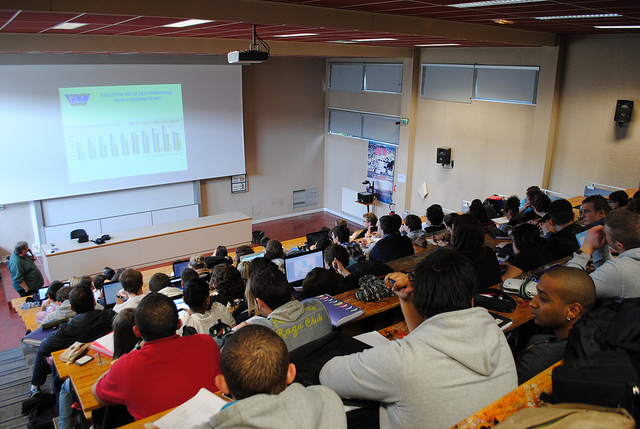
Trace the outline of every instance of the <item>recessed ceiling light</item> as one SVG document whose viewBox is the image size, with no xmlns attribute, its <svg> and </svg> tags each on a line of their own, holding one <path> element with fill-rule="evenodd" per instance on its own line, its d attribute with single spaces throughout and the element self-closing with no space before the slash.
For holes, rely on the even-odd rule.
<svg viewBox="0 0 640 429">
<path fill-rule="evenodd" d="M 190 19 L 182 21 L 176 22 L 169 24 L 164 25 L 161 27 L 181 28 L 208 23 L 213 22 L 212 20 L 194 19 Z"/>
<path fill-rule="evenodd" d="M 594 18 L 601 18 L 618 17 L 622 16 L 614 12 L 609 14 L 597 14 L 575 15 L 555 16 L 535 17 L 535 19 L 540 20 L 546 20 L 567 19 L 571 19 Z"/>
<path fill-rule="evenodd" d="M 484 1 L 462 3 L 447 5 L 451 7 L 462 8 L 484 7 L 487 6 L 497 6 L 511 4 L 530 3 L 534 2 L 547 1 L 545 0 L 490 0 Z"/>
<path fill-rule="evenodd" d="M 492 19 L 492 22 L 497 23 L 495 24 L 508 25 L 516 23 L 512 20 L 502 19 Z"/>
<path fill-rule="evenodd" d="M 439 44 L 424 44 L 414 45 L 417 47 L 437 47 L 456 46 L 460 46 L 460 44 L 456 43 L 441 43 Z"/>
<path fill-rule="evenodd" d="M 317 33 L 299 33 L 295 34 L 290 34 L 274 35 L 273 37 L 287 38 L 292 37 L 300 37 L 315 36 L 320 35 Z"/>
<path fill-rule="evenodd" d="M 594 28 L 603 29 L 640 29 L 640 25 L 619 25 L 615 26 L 594 26 Z"/>
<path fill-rule="evenodd" d="M 369 39 L 352 39 L 353 42 L 370 42 L 389 41 L 394 41 L 399 40 L 396 38 L 373 38 Z"/>
<path fill-rule="evenodd" d="M 84 26 L 88 24 L 86 23 L 73 23 L 67 22 L 69 23 L 64 23 L 56 25 L 57 26 L 52 27 L 52 29 L 61 30 L 73 30 Z"/>
</svg>

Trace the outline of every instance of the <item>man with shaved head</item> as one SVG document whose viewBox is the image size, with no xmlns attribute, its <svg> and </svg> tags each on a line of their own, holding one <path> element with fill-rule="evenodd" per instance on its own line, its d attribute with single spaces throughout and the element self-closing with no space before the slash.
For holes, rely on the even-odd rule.
<svg viewBox="0 0 640 429">
<path fill-rule="evenodd" d="M 540 327 L 553 329 L 555 336 L 535 336 L 531 338 L 529 347 L 519 353 L 516 362 L 519 384 L 525 382 L 554 363 L 564 358 L 564 352 L 569 331 L 581 316 L 592 308 L 595 302 L 595 288 L 593 280 L 582 270 L 575 268 L 556 266 L 545 272 L 540 279 L 537 285 L 537 294 L 530 303 L 535 323 Z"/>
</svg>

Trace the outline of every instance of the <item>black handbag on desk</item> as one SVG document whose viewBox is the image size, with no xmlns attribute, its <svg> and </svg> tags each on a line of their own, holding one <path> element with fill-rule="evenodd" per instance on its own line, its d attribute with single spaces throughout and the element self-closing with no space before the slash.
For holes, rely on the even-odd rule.
<svg viewBox="0 0 640 429">
<path fill-rule="evenodd" d="M 479 290 L 474 297 L 474 305 L 477 306 L 483 307 L 490 311 L 494 311 L 504 313 L 511 313 L 516 309 L 517 305 L 514 299 L 506 293 L 498 289 L 492 288 Z"/>
</svg>

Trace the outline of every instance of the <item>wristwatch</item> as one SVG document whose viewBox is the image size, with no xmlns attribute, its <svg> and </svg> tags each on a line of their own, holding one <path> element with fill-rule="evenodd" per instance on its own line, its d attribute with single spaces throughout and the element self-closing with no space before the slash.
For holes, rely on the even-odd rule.
<svg viewBox="0 0 640 429">
<path fill-rule="evenodd" d="M 582 255 L 583 253 L 584 252 L 580 249 L 579 249 L 574 253 L 577 255 Z"/>
</svg>

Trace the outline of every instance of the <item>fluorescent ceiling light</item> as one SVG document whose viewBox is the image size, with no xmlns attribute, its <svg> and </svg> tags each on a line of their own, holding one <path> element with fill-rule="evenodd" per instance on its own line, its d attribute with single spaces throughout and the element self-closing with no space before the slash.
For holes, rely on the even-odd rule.
<svg viewBox="0 0 640 429">
<path fill-rule="evenodd" d="M 594 26 L 594 28 L 603 29 L 640 29 L 640 25 L 619 25 L 615 26 Z"/>
<path fill-rule="evenodd" d="M 373 38 L 369 39 L 352 39 L 353 42 L 369 42 L 388 41 L 394 41 L 399 40 L 396 38 Z"/>
<path fill-rule="evenodd" d="M 287 38 L 290 37 L 298 37 L 315 36 L 320 35 L 317 33 L 299 33 L 295 34 L 290 34 L 274 35 L 273 37 Z"/>
<path fill-rule="evenodd" d="M 73 30 L 84 26 L 88 24 L 86 23 L 72 23 L 68 22 L 70 23 L 65 23 L 59 24 L 53 27 L 52 28 L 52 29 L 61 30 Z"/>
<path fill-rule="evenodd" d="M 618 17 L 622 16 L 614 12 L 609 14 L 596 14 L 576 15 L 554 16 L 539 17 L 535 17 L 535 19 L 540 20 L 546 20 L 567 19 L 571 19 L 594 18 L 601 18 Z"/>
<path fill-rule="evenodd" d="M 436 47 L 455 46 L 460 46 L 460 44 L 456 43 L 441 43 L 439 44 L 424 44 L 414 45 L 417 47 Z"/>
<path fill-rule="evenodd" d="M 487 6 L 496 6 L 512 4 L 529 3 L 535 2 L 546 1 L 547 0 L 490 0 L 484 1 L 462 3 L 447 5 L 451 7 L 462 8 L 484 7 Z"/>
<path fill-rule="evenodd" d="M 161 27 L 181 28 L 208 23 L 213 22 L 212 20 L 194 19 L 188 19 L 190 20 L 186 20 L 169 24 L 164 25 Z"/>
<path fill-rule="evenodd" d="M 327 43 L 331 43 L 348 44 L 353 44 L 357 42 L 353 41 L 349 41 L 337 40 L 335 41 L 330 41 Z"/>
</svg>

